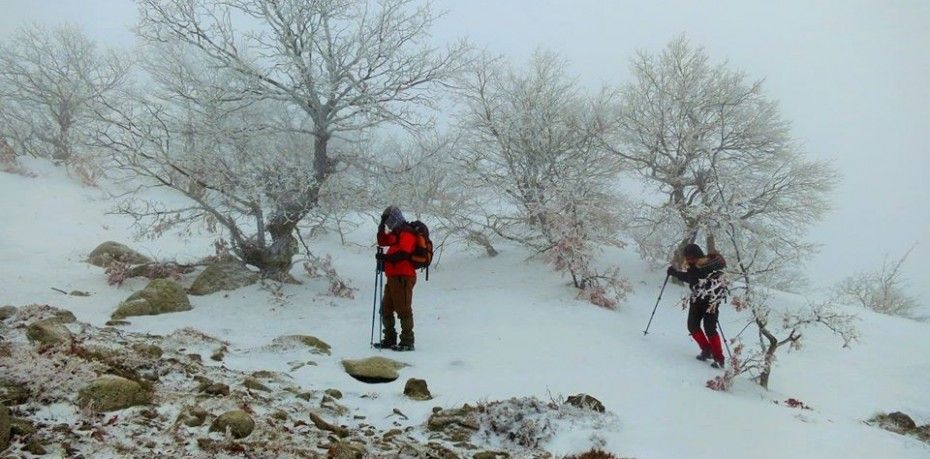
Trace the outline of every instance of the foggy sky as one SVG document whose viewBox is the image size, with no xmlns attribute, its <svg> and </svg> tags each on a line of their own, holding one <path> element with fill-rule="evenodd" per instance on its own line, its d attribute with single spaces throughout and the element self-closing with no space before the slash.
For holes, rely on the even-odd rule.
<svg viewBox="0 0 930 459">
<path fill-rule="evenodd" d="M 436 1 L 436 7 L 446 11 L 433 35 L 438 44 L 461 37 L 522 63 L 539 46 L 557 51 L 571 60 L 571 69 L 585 86 L 617 85 L 629 81 L 628 64 L 635 50 L 660 51 L 670 40 L 683 33 L 695 44 L 703 46 L 714 61 L 725 60 L 754 79 L 765 78 L 765 93 L 780 102 L 784 117 L 793 122 L 793 133 L 811 157 L 831 159 L 844 176 L 833 197 L 835 209 L 811 231 L 809 239 L 825 246 L 807 265 L 815 285 L 826 286 L 853 272 L 878 267 L 886 254 L 901 256 L 913 243 L 919 243 L 905 267 L 911 292 L 922 299 L 925 313 L 930 312 L 930 274 L 925 267 L 930 256 L 930 64 L 930 1 L 916 0 L 758 1 L 725 1 L 465 0 Z M 129 28 L 135 21 L 135 4 L 130 0 L 0 0 L 0 40 L 31 21 L 50 25 L 71 20 L 98 40 L 127 47 L 134 41 Z"/>
</svg>

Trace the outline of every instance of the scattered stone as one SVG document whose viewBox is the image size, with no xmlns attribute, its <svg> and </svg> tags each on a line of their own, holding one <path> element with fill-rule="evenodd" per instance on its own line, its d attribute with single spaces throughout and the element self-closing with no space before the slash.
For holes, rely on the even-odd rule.
<svg viewBox="0 0 930 459">
<path fill-rule="evenodd" d="M 583 409 L 593 410 L 599 413 L 604 413 L 606 410 L 603 404 L 595 398 L 586 394 L 576 394 L 578 395 L 569 396 L 566 401 L 567 404 Z"/>
<path fill-rule="evenodd" d="M 116 327 L 121 326 L 126 326 L 131 325 L 131 322 L 123 320 L 110 320 L 105 323 L 106 326 Z"/>
<path fill-rule="evenodd" d="M 142 290 L 134 293 L 121 303 L 111 317 L 113 319 L 122 319 L 130 316 L 153 315 L 175 312 L 187 311 L 193 309 L 181 285 L 174 281 L 166 279 L 154 279 Z"/>
<path fill-rule="evenodd" d="M 348 374 L 357 380 L 368 383 L 384 383 L 394 381 L 399 377 L 398 370 L 409 365 L 383 357 L 376 356 L 364 359 L 356 360 L 352 360 L 348 359 L 342 360 L 343 367 Z"/>
<path fill-rule="evenodd" d="M 332 424 L 326 421 L 321 417 L 315 413 L 311 412 L 307 413 L 313 424 L 319 429 L 327 431 L 332 432 L 341 438 L 347 437 L 352 434 L 349 430 L 343 427 Z"/>
<path fill-rule="evenodd" d="M 11 418 L 9 410 L 6 406 L 0 404 L 0 451 L 5 450 L 9 445 L 11 429 Z"/>
<path fill-rule="evenodd" d="M 220 348 L 222 349 L 218 349 L 210 356 L 211 360 L 216 361 L 222 361 L 225 357 L 225 348 Z"/>
<path fill-rule="evenodd" d="M 114 241 L 108 241 L 99 245 L 89 254 L 87 262 L 96 266 L 105 268 L 109 266 L 112 262 L 117 261 L 133 265 L 147 263 L 152 263 L 151 259 L 137 252 L 125 245 Z"/>
<path fill-rule="evenodd" d="M 246 377 L 243 384 L 246 388 L 254 390 L 268 392 L 272 392 L 272 390 L 263 384 L 255 378 L 251 377 Z"/>
<path fill-rule="evenodd" d="M 471 431 L 478 431 L 480 428 L 480 423 L 475 413 L 475 409 L 467 405 L 459 409 L 444 409 L 434 413 L 428 418 L 427 425 L 428 430 L 433 431 L 445 431 L 451 428 L 462 428 Z"/>
<path fill-rule="evenodd" d="M 36 438 L 32 438 L 25 446 L 24 449 L 31 454 L 35 455 L 40 456 L 47 454 L 46 450 Z"/>
<path fill-rule="evenodd" d="M 145 390 L 138 382 L 114 375 L 105 375 L 96 379 L 79 391 L 78 406 L 105 412 L 119 410 L 133 406 L 151 403 L 154 395 Z"/>
<path fill-rule="evenodd" d="M 202 358 L 200 354 L 194 353 L 190 353 L 186 355 L 191 361 L 196 362 L 202 362 Z"/>
<path fill-rule="evenodd" d="M 73 338 L 71 333 L 62 323 L 55 319 L 46 319 L 35 322 L 28 327 L 27 332 L 27 336 L 31 342 L 43 345 L 49 345 L 70 344 Z"/>
<path fill-rule="evenodd" d="M 277 410 L 272 414 L 272 418 L 273 418 L 280 421 L 287 421 L 289 418 L 289 416 L 285 411 L 281 410 Z"/>
<path fill-rule="evenodd" d="M 332 459 L 362 459 L 366 456 L 368 452 L 364 445 L 359 444 L 346 441 L 338 441 L 328 448 L 327 458 Z"/>
<path fill-rule="evenodd" d="M 137 343 L 132 345 L 132 349 L 141 355 L 153 359 L 157 359 L 161 358 L 163 354 L 163 350 L 159 346 L 155 345 L 141 343 Z"/>
<path fill-rule="evenodd" d="M 14 316 L 18 310 L 16 307 L 9 305 L 0 307 L 0 321 L 6 320 Z"/>
<path fill-rule="evenodd" d="M 301 344 L 311 348 L 311 351 L 317 354 L 331 355 L 331 346 L 325 342 L 314 336 L 306 335 L 284 335 L 273 340 L 273 344 L 278 345 L 289 345 L 295 343 Z"/>
<path fill-rule="evenodd" d="M 296 395 L 297 398 L 307 401 L 310 401 L 314 396 L 315 395 L 311 392 L 304 392 Z"/>
<path fill-rule="evenodd" d="M 489 451 L 482 451 L 484 452 L 475 453 L 472 457 L 475 459 L 508 459 L 511 457 L 509 453 L 505 452 Z"/>
<path fill-rule="evenodd" d="M 84 297 L 88 297 L 92 295 L 91 293 L 83 291 L 78 290 L 74 290 L 69 293 L 70 296 Z"/>
<path fill-rule="evenodd" d="M 229 386 L 225 384 L 221 383 L 214 383 L 205 387 L 202 391 L 210 395 L 217 396 L 229 396 L 230 392 Z"/>
<path fill-rule="evenodd" d="M 12 418 L 10 424 L 10 431 L 12 435 L 23 437 L 27 437 L 35 433 L 36 433 L 37 429 L 31 421 L 25 419 L 17 418 Z"/>
<path fill-rule="evenodd" d="M 260 371 L 255 371 L 251 373 L 251 376 L 255 378 L 266 379 L 271 379 L 275 378 L 277 374 L 275 372 L 263 370 L 258 370 Z"/>
<path fill-rule="evenodd" d="M 241 410 L 232 410 L 220 415 L 211 425 L 210 432 L 225 432 L 228 430 L 233 437 L 237 439 L 244 438 L 251 434 L 256 424 L 249 414 Z"/>
<path fill-rule="evenodd" d="M 260 280 L 260 274 L 250 270 L 243 264 L 236 262 L 226 262 L 209 265 L 194 281 L 188 291 L 192 295 L 206 295 L 221 291 L 234 290 L 246 286 L 254 284 Z"/>
<path fill-rule="evenodd" d="M 342 399 L 343 395 L 339 390 L 331 388 L 324 391 L 325 394 L 337 400 Z"/>
<path fill-rule="evenodd" d="M 403 434 L 403 431 L 400 429 L 391 429 L 383 434 L 382 438 L 386 440 L 390 439 Z"/>
<path fill-rule="evenodd" d="M 53 316 L 51 319 L 63 324 L 67 324 L 76 322 L 77 320 L 76 316 L 72 312 L 67 310 L 54 308 Z"/>
<path fill-rule="evenodd" d="M 206 410 L 198 406 L 185 406 L 178 416 L 177 421 L 189 427 L 198 427 L 204 424 L 208 413 Z"/>
<path fill-rule="evenodd" d="M 28 401 L 31 395 L 29 391 L 24 384 L 20 384 L 16 382 L 8 380 L 0 380 L 0 405 L 13 406 L 24 404 Z"/>
<path fill-rule="evenodd" d="M 404 394 L 408 397 L 415 400 L 423 401 L 433 399 L 428 389 L 427 383 L 424 379 L 409 378 L 405 385 Z"/>
</svg>

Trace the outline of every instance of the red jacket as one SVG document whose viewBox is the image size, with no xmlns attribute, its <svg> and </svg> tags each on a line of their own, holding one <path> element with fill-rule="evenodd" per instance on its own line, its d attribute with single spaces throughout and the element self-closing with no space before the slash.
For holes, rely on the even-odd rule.
<svg viewBox="0 0 930 459">
<path fill-rule="evenodd" d="M 405 253 L 412 256 L 416 246 L 416 238 L 410 231 L 406 231 L 402 229 L 388 233 L 382 232 L 377 233 L 377 242 L 379 246 L 388 246 L 387 256 L 398 253 Z M 416 271 L 409 257 L 395 262 L 385 261 L 384 268 L 384 273 L 389 277 L 416 277 Z"/>
</svg>

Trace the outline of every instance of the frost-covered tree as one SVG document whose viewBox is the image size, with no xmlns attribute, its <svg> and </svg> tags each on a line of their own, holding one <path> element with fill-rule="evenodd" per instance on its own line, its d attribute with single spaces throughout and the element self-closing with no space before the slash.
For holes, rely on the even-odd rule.
<svg viewBox="0 0 930 459">
<path fill-rule="evenodd" d="M 880 313 L 905 317 L 912 317 L 918 306 L 918 300 L 905 291 L 906 284 L 901 269 L 911 252 L 913 248 L 896 260 L 889 260 L 887 256 L 878 270 L 857 273 L 842 280 L 836 287 L 837 301 L 867 308 Z"/>
<path fill-rule="evenodd" d="M 606 307 L 615 307 L 628 288 L 615 270 L 600 275 L 594 267 L 595 256 L 602 244 L 622 246 L 619 236 L 619 197 L 612 185 L 620 170 L 620 161 L 599 141 L 611 127 L 606 116 L 611 106 L 612 94 L 605 91 L 593 96 L 585 95 L 566 73 L 564 61 L 553 53 L 537 52 L 526 69 L 513 69 L 493 59 L 475 66 L 462 84 L 463 109 L 455 121 L 462 132 L 462 146 L 456 157 L 467 186 L 488 200 L 481 207 L 486 226 L 498 236 L 526 245 L 551 262 L 555 268 L 571 276 L 572 282 L 587 299 Z"/>
<path fill-rule="evenodd" d="M 660 54 L 639 53 L 632 63 L 633 81 L 622 89 L 618 134 L 610 143 L 612 150 L 645 182 L 656 189 L 664 199 L 642 205 L 631 226 L 642 251 L 649 259 L 664 260 L 677 248 L 694 241 L 700 229 L 715 228 L 727 222 L 743 227 L 738 241 L 747 251 L 745 260 L 756 273 L 774 272 L 786 263 L 796 261 L 812 248 L 801 236 L 809 224 L 821 217 L 828 207 L 827 194 L 835 183 L 836 174 L 827 162 L 807 160 L 796 141 L 791 137 L 788 122 L 782 118 L 776 102 L 764 95 L 761 81 L 749 81 L 743 73 L 729 69 L 726 63 L 713 64 L 703 49 L 691 46 L 683 36 L 671 42 Z"/>
<path fill-rule="evenodd" d="M 276 104 L 290 121 L 286 130 L 293 134 L 272 144 L 255 145 L 254 136 L 243 140 L 249 148 L 234 144 L 227 147 L 247 156 L 262 158 L 262 167 L 248 168 L 227 179 L 242 177 L 266 181 L 264 185 L 278 195 L 272 208 L 252 209 L 250 200 L 242 202 L 231 196 L 223 197 L 237 212 L 252 217 L 261 213 L 252 252 L 243 254 L 245 260 L 269 272 L 286 272 L 297 249 L 293 235 L 299 222 L 318 206 L 325 187 L 344 159 L 331 149 L 333 139 L 350 137 L 388 122 L 413 129 L 428 124 L 426 109 L 433 108 L 435 89 L 452 74 L 467 48 L 460 44 L 440 53 L 425 42 L 436 16 L 427 4 L 418 7 L 412 0 L 324 0 L 316 1 L 294 0 L 141 0 L 139 36 L 148 43 L 180 47 L 212 73 L 223 75 L 236 83 L 231 95 L 221 95 L 217 116 L 223 116 L 231 103 L 237 112 Z M 188 180 L 223 196 L 228 190 L 202 178 L 201 173 L 216 173 L 208 169 L 193 169 Z M 146 109 L 153 129 L 171 132 L 175 127 L 163 128 L 164 109 Z M 243 126 L 242 136 L 249 137 L 258 126 Z M 199 76 L 181 72 L 184 81 L 197 82 Z M 227 219 L 226 227 L 232 228 L 237 221 Z M 208 85 L 208 90 L 217 91 L 223 89 Z"/>
<path fill-rule="evenodd" d="M 18 154 L 25 154 L 67 162 L 88 152 L 84 149 L 94 129 L 95 114 L 105 99 L 120 91 L 126 81 L 132 63 L 127 57 L 113 50 L 101 48 L 78 28 L 71 26 L 62 26 L 52 29 L 34 24 L 21 29 L 7 40 L 0 42 L 0 134 Z"/>
</svg>

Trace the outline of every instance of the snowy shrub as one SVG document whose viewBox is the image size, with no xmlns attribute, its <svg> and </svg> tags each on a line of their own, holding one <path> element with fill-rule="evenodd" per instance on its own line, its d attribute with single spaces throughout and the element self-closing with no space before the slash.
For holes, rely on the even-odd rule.
<svg viewBox="0 0 930 459">
<path fill-rule="evenodd" d="M 728 360 L 728 365 L 725 370 L 724 374 L 707 381 L 706 386 L 711 389 L 717 391 L 729 391 L 733 384 L 736 376 L 743 372 L 742 365 L 742 352 L 743 346 L 740 341 L 734 339 L 732 350 L 732 354 Z"/>
<path fill-rule="evenodd" d="M 29 178 L 34 178 L 38 176 L 24 168 L 19 162 L 15 152 L 1 136 L 0 139 L 0 171 Z"/>
<path fill-rule="evenodd" d="M 905 293 L 905 281 L 901 272 L 901 268 L 913 249 L 906 252 L 901 258 L 891 261 L 886 257 L 882 264 L 881 268 L 875 271 L 858 273 L 846 278 L 835 288 L 837 301 L 854 304 L 884 314 L 906 317 L 912 317 L 918 305 L 917 299 Z"/>
<path fill-rule="evenodd" d="M 114 261 L 109 264 L 105 270 L 105 277 L 106 275 L 108 285 L 113 286 L 121 287 L 124 282 L 131 277 L 131 265 L 128 263 L 120 261 Z"/>
<path fill-rule="evenodd" d="M 585 452 L 573 455 L 567 456 L 563 459 L 621 459 L 621 458 L 611 453 L 598 448 L 594 448 Z"/>
</svg>

